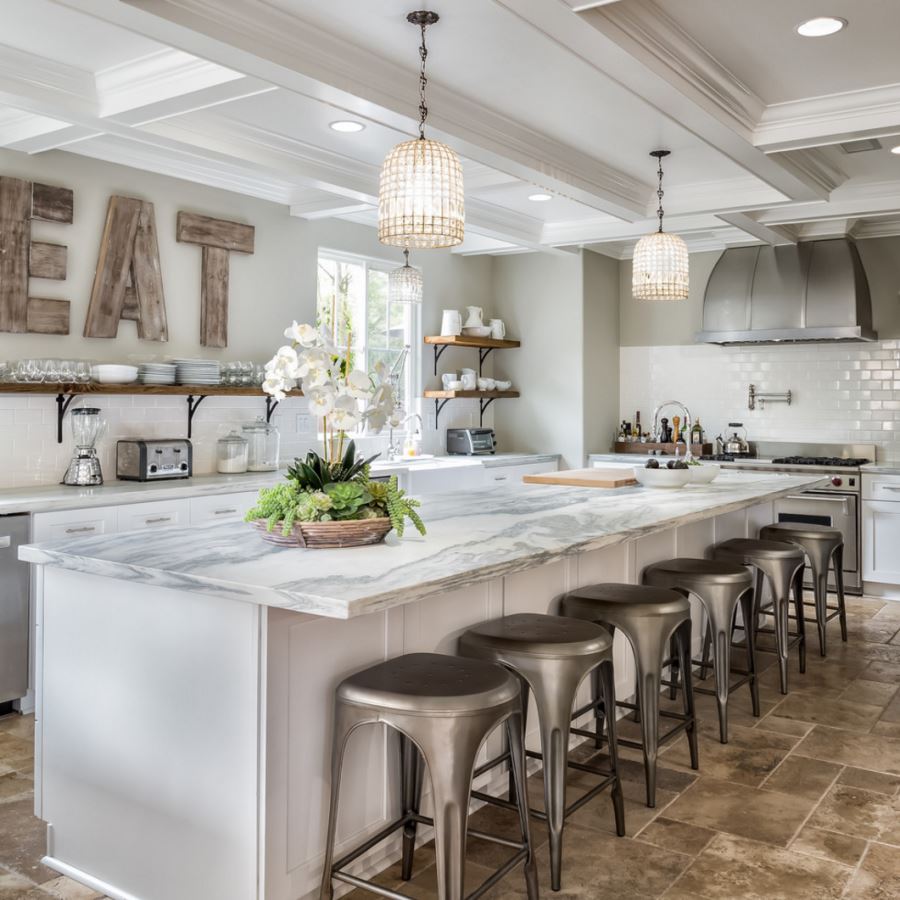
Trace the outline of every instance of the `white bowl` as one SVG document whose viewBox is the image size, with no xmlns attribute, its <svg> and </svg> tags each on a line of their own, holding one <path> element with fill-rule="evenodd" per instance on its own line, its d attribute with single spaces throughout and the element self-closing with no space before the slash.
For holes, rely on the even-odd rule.
<svg viewBox="0 0 900 900">
<path fill-rule="evenodd" d="M 490 336 L 491 332 L 490 326 L 464 326 L 462 329 L 462 334 L 466 336 L 477 337 L 486 337 Z"/>
<path fill-rule="evenodd" d="M 704 463 L 698 466 L 690 466 L 688 471 L 690 472 L 692 484 L 709 484 L 717 477 L 721 470 L 721 466 L 717 464 Z"/>
<path fill-rule="evenodd" d="M 136 381 L 138 376 L 138 367 L 128 365 L 100 364 L 91 367 L 91 376 L 94 381 L 104 384 L 127 384 Z"/>
<path fill-rule="evenodd" d="M 500 380 L 495 380 L 495 386 L 497 390 L 505 391 L 510 389 L 512 385 L 512 381 Z"/>
<path fill-rule="evenodd" d="M 495 380 L 491 378 L 478 378 L 477 383 L 479 390 L 491 391 L 495 389 Z"/>
<path fill-rule="evenodd" d="M 461 390 L 463 386 L 463 382 L 460 380 L 454 380 L 448 382 L 445 387 L 446 390 Z"/>
<path fill-rule="evenodd" d="M 635 466 L 633 469 L 636 480 L 643 486 L 654 488 L 667 488 L 671 489 L 682 488 L 690 482 L 691 474 L 689 470 L 683 469 L 669 469 L 665 468 L 653 469 L 648 469 L 642 466 Z"/>
</svg>

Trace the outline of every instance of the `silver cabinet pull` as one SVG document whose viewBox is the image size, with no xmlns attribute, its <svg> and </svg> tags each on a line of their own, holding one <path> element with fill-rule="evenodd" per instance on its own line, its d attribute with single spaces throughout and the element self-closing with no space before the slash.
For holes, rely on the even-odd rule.
<svg viewBox="0 0 900 900">
<path fill-rule="evenodd" d="M 145 524 L 159 524 L 172 521 L 172 516 L 161 516 L 159 517 L 149 518 L 145 519 Z"/>
<path fill-rule="evenodd" d="M 7 536 L 0 537 L 0 549 L 10 548 L 11 544 L 11 536 Z"/>
<path fill-rule="evenodd" d="M 83 526 L 79 527 L 70 527 L 65 529 L 65 533 L 69 534 L 93 532 L 97 530 L 95 526 Z"/>
<path fill-rule="evenodd" d="M 220 509 L 214 511 L 214 515 L 218 516 L 221 515 L 235 514 L 239 511 L 235 508 L 229 509 Z"/>
<path fill-rule="evenodd" d="M 900 492 L 900 486 L 879 485 L 877 487 L 884 491 L 893 492 Z"/>
</svg>

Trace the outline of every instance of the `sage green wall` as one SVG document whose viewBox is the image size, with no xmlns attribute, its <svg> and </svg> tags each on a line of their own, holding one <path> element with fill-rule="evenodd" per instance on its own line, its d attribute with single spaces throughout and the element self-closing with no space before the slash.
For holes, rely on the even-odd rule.
<svg viewBox="0 0 900 900">
<path fill-rule="evenodd" d="M 686 345 L 694 343 L 694 335 L 701 327 L 703 298 L 708 278 L 722 251 L 713 251 L 690 254 L 690 295 L 687 303 L 651 303 L 634 301 L 631 294 L 631 260 L 622 261 L 619 266 L 620 345 L 625 346 Z M 872 296 L 873 324 L 881 340 L 900 339 L 900 236 L 856 241 L 866 271 Z"/>
</svg>

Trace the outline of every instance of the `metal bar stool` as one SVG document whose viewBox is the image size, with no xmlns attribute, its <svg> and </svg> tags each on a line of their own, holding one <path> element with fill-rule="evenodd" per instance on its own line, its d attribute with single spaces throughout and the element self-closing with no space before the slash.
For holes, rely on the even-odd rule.
<svg viewBox="0 0 900 900">
<path fill-rule="evenodd" d="M 727 705 L 729 694 L 745 684 L 749 685 L 754 716 L 760 716 L 758 684 L 756 679 L 755 646 L 753 627 L 753 577 L 744 566 L 722 561 L 686 558 L 678 558 L 651 565 L 644 570 L 642 579 L 645 584 L 675 590 L 687 596 L 694 594 L 703 605 L 708 621 L 707 627 L 712 645 L 712 664 L 716 686 L 714 691 L 694 685 L 694 691 L 716 695 L 717 700 L 721 743 L 728 743 Z M 739 605 L 741 607 L 746 636 L 747 670 L 733 670 L 731 663 L 732 633 Z M 692 664 L 700 666 L 702 677 L 710 665 L 705 658 Z M 729 678 L 732 670 L 743 676 L 732 685 Z"/>
<path fill-rule="evenodd" d="M 625 834 L 623 795 L 619 779 L 615 738 L 616 732 L 612 640 L 607 630 L 590 622 L 556 616 L 535 614 L 516 614 L 485 622 L 466 631 L 458 640 L 461 655 L 501 663 L 522 680 L 523 722 L 527 712 L 529 689 L 533 692 L 540 720 L 542 753 L 526 751 L 527 755 L 544 761 L 545 814 L 532 809 L 532 814 L 547 821 L 550 839 L 551 887 L 556 892 L 561 886 L 562 843 L 565 818 L 606 788 L 610 786 L 618 835 Z M 596 673 L 610 737 L 610 771 L 567 760 L 573 707 L 580 684 L 591 673 Z M 601 776 L 602 781 L 568 807 L 566 803 L 566 773 L 569 766 Z M 500 799 L 476 790 L 474 797 L 502 806 L 512 805 Z M 509 758 L 507 753 L 481 766 L 476 773 L 489 770 Z M 593 703 L 580 713 L 593 708 L 597 716 L 597 704 Z"/>
<path fill-rule="evenodd" d="M 619 737 L 617 743 L 642 750 L 645 764 L 647 806 L 655 807 L 658 748 L 684 731 L 688 738 L 692 769 L 699 766 L 692 680 L 684 677 L 684 714 L 659 709 L 659 697 L 665 653 L 670 638 L 674 637 L 681 670 L 689 673 L 691 656 L 691 623 L 689 602 L 683 595 L 671 590 L 647 586 L 612 583 L 588 586 L 566 594 L 562 599 L 561 608 L 563 615 L 592 621 L 608 629 L 611 635 L 619 628 L 633 648 L 637 673 L 637 704 L 618 701 L 617 706 L 640 711 L 642 740 L 638 742 Z M 660 737 L 659 716 L 678 719 L 678 724 Z"/>
<path fill-rule="evenodd" d="M 804 552 L 813 575 L 814 603 L 803 602 L 805 606 L 812 606 L 815 610 L 821 656 L 826 656 L 826 625 L 832 618 L 839 617 L 843 643 L 848 640 L 843 579 L 843 554 L 844 546 L 843 535 L 840 530 L 821 525 L 791 522 L 784 522 L 766 526 L 760 530 L 760 539 L 792 542 L 800 546 Z M 829 567 L 834 570 L 837 601 L 837 606 L 831 607 L 827 602 Z"/>
<path fill-rule="evenodd" d="M 515 782 L 522 841 L 518 842 L 472 830 L 474 836 L 512 848 L 516 853 L 466 899 L 479 898 L 523 860 L 528 900 L 538 899 L 537 871 L 529 831 L 520 682 L 501 666 L 486 662 L 438 654 L 421 653 L 402 656 L 374 666 L 345 679 L 336 690 L 332 767 L 331 799 L 320 900 L 332 900 L 334 879 L 387 897 L 409 900 L 405 895 L 368 882 L 345 871 L 347 865 L 398 830 L 403 829 L 402 878 L 411 878 L 417 824 L 434 825 L 439 900 L 463 900 L 468 805 L 477 752 L 492 730 L 505 722 Z M 402 811 L 399 818 L 337 861 L 333 860 L 342 761 L 348 738 L 361 725 L 382 723 L 401 733 Z M 423 761 L 430 774 L 435 812 L 433 820 L 419 814 Z"/>
<path fill-rule="evenodd" d="M 805 629 L 801 589 L 805 562 L 803 552 L 797 545 L 782 541 L 758 540 L 743 538 L 736 538 L 715 545 L 712 558 L 754 567 L 756 574 L 753 621 L 756 625 L 759 613 L 774 617 L 773 629 L 756 627 L 756 633 L 774 633 L 779 666 L 781 694 L 788 694 L 788 652 L 794 646 L 798 647 L 800 673 L 806 672 Z M 789 632 L 789 604 L 792 584 L 794 591 L 795 609 L 797 620 L 797 632 Z M 768 580 L 773 598 L 771 607 L 761 607 L 764 578 Z M 757 651 L 772 652 L 757 645 Z"/>
</svg>

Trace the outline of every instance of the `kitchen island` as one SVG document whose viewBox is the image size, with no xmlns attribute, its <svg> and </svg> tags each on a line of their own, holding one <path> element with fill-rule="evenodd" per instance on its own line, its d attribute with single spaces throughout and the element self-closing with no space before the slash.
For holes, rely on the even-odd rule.
<svg viewBox="0 0 900 900">
<path fill-rule="evenodd" d="M 724 473 L 714 484 L 669 491 L 513 485 L 480 492 L 427 496 L 422 509 L 430 534 L 352 550 L 308 551 L 272 547 L 239 524 L 91 537 L 22 548 L 22 557 L 38 565 L 36 781 L 36 814 L 48 823 L 48 865 L 122 900 L 251 900 L 291 900 L 314 896 L 321 874 L 330 769 L 330 722 L 334 686 L 349 673 L 405 651 L 454 652 L 458 634 L 475 622 L 513 612 L 549 612 L 564 591 L 598 581 L 637 582 L 645 565 L 675 555 L 703 557 L 714 542 L 752 534 L 772 520 L 775 499 L 818 483 L 817 476 Z M 377 728 L 357 731 L 345 757 L 338 853 L 380 829 L 396 814 L 396 743 Z M 617 691 L 622 699 L 633 692 L 631 652 L 617 635 L 615 653 Z M 359 862 L 358 872 L 374 872 L 397 852 L 397 844 L 386 843 Z M 537 717 L 531 716 L 528 744 L 537 747 Z M 501 737 L 495 733 L 482 753 L 498 751 Z M 494 770 L 495 787 L 506 777 Z"/>
</svg>

